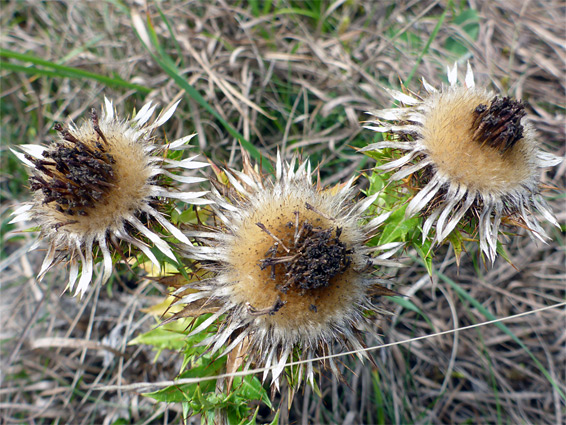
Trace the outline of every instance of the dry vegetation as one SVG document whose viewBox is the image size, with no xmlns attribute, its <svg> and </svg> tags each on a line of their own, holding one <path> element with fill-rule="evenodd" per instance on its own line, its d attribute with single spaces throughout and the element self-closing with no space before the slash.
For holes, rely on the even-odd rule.
<svg viewBox="0 0 566 425">
<path fill-rule="evenodd" d="M 53 122 L 87 116 L 89 108 L 100 105 L 104 95 L 113 98 L 124 113 L 150 99 L 166 104 L 184 95 L 179 87 L 156 63 L 133 32 L 130 13 L 144 16 L 144 2 L 2 2 L 0 47 L 147 87 L 147 94 L 94 81 L 1 69 L 2 171 L 1 177 L 2 251 L 0 415 L 3 423 L 115 423 L 180 423 L 180 406 L 158 404 L 134 391 L 99 391 L 97 385 L 170 380 L 178 373 L 181 359 L 175 352 L 163 352 L 156 362 L 150 347 L 126 345 L 157 322 L 141 310 L 161 301 L 160 288 L 147 281 L 140 283 L 119 272 L 123 280 L 111 288 L 92 289 L 82 301 L 64 293 L 64 271 L 51 272 L 41 283 L 35 279 L 43 251 L 26 252 L 34 238 L 7 225 L 8 216 L 16 201 L 26 198 L 25 172 L 7 152 L 9 144 L 36 143 L 51 139 Z M 290 13 L 261 12 L 254 14 L 253 2 L 217 1 L 164 2 L 161 6 L 176 41 L 151 1 L 148 11 L 162 45 L 176 59 L 184 77 L 217 112 L 268 156 L 280 145 L 286 154 L 298 149 L 327 165 L 323 178 L 332 183 L 372 164 L 350 147 L 368 143 L 372 138 L 360 126 L 364 111 L 390 103 L 379 86 L 407 79 L 446 8 L 445 2 L 417 1 L 323 1 L 323 18 L 317 19 Z M 523 347 L 494 324 L 372 352 L 378 368 L 344 358 L 345 382 L 323 378 L 321 400 L 308 389 L 297 396 L 289 413 L 284 412 L 281 420 L 296 423 L 564 423 L 566 413 L 564 401 Z M 465 45 L 479 81 L 529 102 L 529 113 L 550 151 L 565 155 L 565 5 L 557 0 L 486 2 L 471 0 L 462 6 L 452 6 L 418 67 L 410 88 L 420 90 L 419 75 L 439 85 L 445 65 L 455 60 L 450 39 Z M 496 318 L 503 318 L 564 301 L 566 275 L 564 234 L 554 229 L 550 245 L 537 244 L 526 237 L 514 238 L 508 249 L 512 266 L 500 257 L 493 267 L 477 267 L 474 254 L 465 255 L 458 270 L 452 251 L 441 250 L 435 258 L 435 270 L 453 280 Z M 396 274 L 397 290 L 408 295 L 427 317 L 391 304 L 395 317 L 381 323 L 384 342 L 398 341 L 487 321 L 483 314 L 436 273 L 432 278 L 417 264 Z M 549 372 L 551 380 L 565 392 L 566 342 L 564 307 L 515 318 L 504 323 Z M 200 149 L 215 160 L 238 164 L 237 142 L 199 102 L 186 100 L 166 132 L 171 139 L 196 130 Z M 566 163 L 545 174 L 544 183 L 561 189 L 550 200 L 563 228 L 566 222 L 564 195 Z M 474 41 L 457 21 L 457 15 L 468 8 L 479 11 L 479 31 Z M 289 0 L 279 2 L 278 11 L 302 3 Z M 259 419 L 271 417 L 267 409 L 261 409 Z"/>
</svg>

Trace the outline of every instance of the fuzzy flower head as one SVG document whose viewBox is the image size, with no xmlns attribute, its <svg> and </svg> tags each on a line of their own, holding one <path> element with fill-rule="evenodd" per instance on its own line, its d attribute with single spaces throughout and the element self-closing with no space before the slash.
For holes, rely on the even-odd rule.
<svg viewBox="0 0 566 425">
<path fill-rule="evenodd" d="M 406 215 L 410 217 L 420 212 L 428 216 L 423 227 L 423 240 L 434 225 L 436 230 L 434 242 L 438 244 L 445 240 L 465 216 L 478 218 L 480 248 L 491 261 L 495 261 L 499 228 L 503 218 L 527 228 L 532 235 L 544 241 L 546 235 L 534 213 L 536 211 L 553 224 L 558 225 L 544 199 L 540 196 L 539 179 L 542 168 L 557 165 L 562 159 L 541 150 L 541 142 L 534 129 L 525 116 L 525 108 L 522 102 L 501 96 L 475 86 L 473 73 L 469 63 L 464 84 L 458 84 L 456 65 L 448 71 L 449 87 L 438 90 L 422 80 L 427 94 L 423 97 L 387 90 L 392 97 L 401 103 L 401 107 L 369 112 L 377 119 L 366 128 L 379 132 L 393 135 L 392 140 L 367 145 L 362 151 L 374 151 L 388 148 L 407 152 L 404 156 L 379 167 L 383 171 L 398 170 L 391 176 L 392 181 L 414 176 L 420 189 L 407 206 Z"/>
<path fill-rule="evenodd" d="M 154 245 L 169 258 L 175 259 L 170 247 L 159 235 L 147 227 L 147 223 L 156 222 L 182 242 L 189 243 L 186 237 L 169 222 L 157 208 L 162 198 L 172 198 L 195 204 L 209 203 L 201 198 L 206 192 L 177 192 L 159 184 L 161 175 L 182 183 L 199 183 L 203 178 L 181 176 L 170 172 L 171 169 L 194 169 L 204 167 L 206 163 L 194 161 L 194 157 L 180 161 L 170 160 L 163 156 L 164 150 L 184 149 L 192 135 L 163 146 L 153 144 L 153 131 L 165 123 L 173 114 L 179 102 L 161 114 L 155 122 L 149 123 L 156 107 L 148 103 L 132 119 L 124 120 L 116 117 L 112 103 L 105 98 L 105 106 L 101 118 L 93 108 L 91 119 L 78 127 L 72 124 L 68 129 L 59 124 L 54 125 L 59 134 L 58 140 L 47 146 L 33 145 L 20 145 L 21 152 L 13 150 L 16 156 L 31 168 L 30 187 L 34 193 L 33 201 L 17 208 L 13 222 L 33 219 L 40 227 L 40 238 L 48 241 L 49 247 L 38 276 L 40 280 L 50 268 L 67 258 L 70 265 L 68 288 L 82 295 L 87 289 L 92 279 L 94 268 L 93 247 L 97 244 L 103 258 L 103 283 L 111 276 L 112 267 L 111 246 L 118 248 L 119 239 L 138 248 L 159 268 L 158 260 L 140 236 Z M 76 286 L 79 270 L 82 274 Z"/>
<path fill-rule="evenodd" d="M 371 255 L 380 248 L 364 246 L 387 216 L 379 216 L 365 224 L 363 215 L 376 199 L 377 194 L 356 204 L 353 200 L 353 179 L 343 185 L 328 189 L 313 184 L 308 160 L 296 166 L 296 159 L 287 164 L 278 155 L 274 179 L 258 175 L 245 157 L 243 172 L 231 170 L 225 172 L 226 184 L 215 183 L 218 190 L 213 191 L 215 216 L 221 223 L 213 227 L 202 227 L 187 235 L 197 238 L 197 244 L 187 253 L 188 257 L 198 260 L 203 268 L 210 271 L 210 276 L 181 288 L 178 294 L 192 292 L 178 301 L 189 305 L 216 305 L 218 310 L 192 333 L 198 333 L 225 314 L 217 334 L 205 341 L 214 353 L 226 345 L 222 355 L 246 346 L 247 363 L 260 367 L 272 367 L 272 384 L 277 388 L 286 363 L 295 358 L 306 360 L 306 369 L 301 365 L 295 372 L 293 381 L 299 384 L 304 376 L 314 382 L 312 359 L 320 354 L 331 354 L 337 342 L 351 349 L 363 348 L 362 332 L 372 333 L 371 312 L 385 313 L 373 301 L 381 295 L 395 294 L 379 284 L 385 281 L 373 275 L 375 264 L 389 264 L 389 251 L 377 257 Z M 330 360 L 330 367 L 337 374 L 335 363 Z"/>
</svg>

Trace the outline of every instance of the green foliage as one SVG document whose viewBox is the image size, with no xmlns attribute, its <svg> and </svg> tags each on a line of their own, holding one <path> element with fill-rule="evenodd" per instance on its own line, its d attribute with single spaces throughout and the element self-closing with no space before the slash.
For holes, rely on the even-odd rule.
<svg viewBox="0 0 566 425">
<path fill-rule="evenodd" d="M 225 355 L 219 358 L 212 358 L 206 354 L 206 347 L 200 345 L 205 338 L 215 334 L 216 330 L 214 325 L 194 335 L 187 336 L 191 330 L 196 328 L 211 315 L 206 314 L 196 319 L 178 320 L 156 328 L 137 337 L 128 344 L 133 345 L 145 344 L 154 347 L 157 351 L 156 359 L 164 349 L 180 351 L 184 357 L 183 364 L 178 379 L 192 379 L 196 382 L 174 385 L 154 392 L 143 394 L 158 401 L 168 403 L 182 403 L 185 416 L 200 414 L 211 423 L 218 411 L 222 411 L 226 415 L 230 424 L 255 423 L 255 412 L 250 406 L 250 401 L 254 400 L 265 403 L 271 409 L 272 405 L 266 391 L 257 377 L 249 375 L 244 377 L 236 376 L 233 382 L 231 392 L 219 392 L 215 389 L 217 385 L 216 376 L 225 372 L 227 359 Z"/>
<path fill-rule="evenodd" d="M 177 321 L 166 325 L 159 326 L 146 333 L 139 335 L 128 343 L 128 345 L 137 345 L 144 344 L 149 345 L 157 349 L 158 353 L 157 356 L 163 349 L 182 350 L 193 340 L 185 337 L 186 325 L 181 321 Z"/>
<path fill-rule="evenodd" d="M 477 11 L 473 9 L 465 9 L 452 20 L 454 25 L 461 28 L 461 37 L 451 36 L 446 39 L 445 44 L 446 50 L 453 53 L 456 58 L 462 57 L 468 53 L 470 44 L 477 40 L 479 33 L 479 15 Z"/>
<path fill-rule="evenodd" d="M 215 360 L 203 355 L 200 348 L 200 355 L 190 354 L 188 350 L 185 351 L 185 362 L 194 364 L 189 369 L 179 375 L 178 379 L 192 378 L 198 381 L 194 383 L 175 385 L 145 395 L 161 402 L 171 403 L 178 402 L 183 404 L 183 408 L 187 415 L 202 414 L 211 424 L 218 411 L 222 411 L 227 417 L 230 424 L 249 423 L 255 423 L 255 413 L 250 407 L 250 400 L 256 400 L 261 401 L 272 407 L 266 391 L 257 377 L 249 375 L 244 377 L 235 377 L 230 393 L 216 391 L 216 379 L 206 379 L 221 374 L 225 369 L 226 357 Z M 163 343 L 164 339 L 156 342 Z"/>
<path fill-rule="evenodd" d="M 365 195 L 370 196 L 376 193 L 381 192 L 375 204 L 375 209 L 369 211 L 373 214 L 378 214 L 389 211 L 393 212 L 386 221 L 378 239 L 369 242 L 373 245 L 382 245 L 395 242 L 404 242 L 407 248 L 414 248 L 422 260 L 429 274 L 432 274 L 432 264 L 433 254 L 431 238 L 426 238 L 423 242 L 421 232 L 423 217 L 417 216 L 406 218 L 405 213 L 411 193 L 403 188 L 403 184 L 393 183 L 388 180 L 390 173 L 375 171 L 368 177 L 369 187 Z M 377 160 L 378 164 L 387 162 L 387 158 L 395 154 L 388 148 L 381 151 L 366 152 L 367 156 Z"/>
<path fill-rule="evenodd" d="M 180 374 L 177 379 L 187 379 L 189 378 L 202 379 L 199 383 L 177 385 L 153 392 L 144 394 L 158 401 L 171 403 L 172 402 L 189 402 L 192 410 L 201 414 L 205 409 L 203 408 L 206 403 L 210 403 L 215 399 L 217 404 L 223 403 L 228 401 L 220 395 L 215 394 L 216 381 L 211 379 L 206 380 L 206 377 L 219 375 L 225 365 L 223 361 L 214 362 L 207 358 L 202 358 L 199 365 L 192 366 L 190 369 Z"/>
<path fill-rule="evenodd" d="M 407 219 L 405 216 L 405 211 L 408 204 L 404 204 L 393 211 L 393 212 L 387 221 L 379 240 L 379 246 L 393 242 L 407 242 L 414 233 L 414 231 L 418 226 L 420 221 L 420 217 L 414 217 Z"/>
<path fill-rule="evenodd" d="M 198 345 L 207 337 L 214 334 L 216 330 L 215 326 L 211 326 L 204 331 L 187 337 L 187 334 L 197 327 L 209 317 L 209 313 L 195 319 L 178 320 L 157 327 L 145 333 L 140 335 L 128 343 L 134 345 L 145 344 L 154 347 L 157 351 L 156 360 L 163 349 L 177 350 L 181 351 L 184 355 L 185 360 L 181 371 L 189 364 L 193 357 L 197 357 L 204 353 L 205 348 Z"/>
</svg>

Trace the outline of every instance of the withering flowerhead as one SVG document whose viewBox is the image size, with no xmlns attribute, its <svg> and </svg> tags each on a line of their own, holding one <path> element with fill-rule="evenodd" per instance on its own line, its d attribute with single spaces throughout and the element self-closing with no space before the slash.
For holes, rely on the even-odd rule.
<svg viewBox="0 0 566 425">
<path fill-rule="evenodd" d="M 70 262 L 69 288 L 73 291 L 80 268 L 82 273 L 75 292 L 83 295 L 92 279 L 94 266 L 93 247 L 97 243 L 103 258 L 104 273 L 101 280 L 106 281 L 111 274 L 112 262 L 109 243 L 118 248 L 120 239 L 140 249 L 159 267 L 159 263 L 145 242 L 135 236 L 141 236 L 155 245 L 168 257 L 175 258 L 168 244 L 156 233 L 148 228 L 147 223 L 156 222 L 185 243 L 189 243 L 186 237 L 171 224 L 158 209 L 161 198 L 173 198 L 196 204 L 209 203 L 200 197 L 206 192 L 175 192 L 162 185 L 162 176 L 184 183 L 197 183 L 203 178 L 178 176 L 167 170 L 174 168 L 194 169 L 204 167 L 205 163 L 193 161 L 194 157 L 180 161 L 174 161 L 162 156 L 164 150 L 184 149 L 190 136 L 162 146 L 153 145 L 152 132 L 172 116 L 178 103 L 167 110 L 152 124 L 147 124 L 156 108 L 147 103 L 132 120 L 122 120 L 116 117 L 112 103 L 106 100 L 105 109 L 101 117 L 93 109 L 90 121 L 85 121 L 80 127 L 55 125 L 60 137 L 48 146 L 20 145 L 21 152 L 13 151 L 31 170 L 30 187 L 34 194 L 33 202 L 23 205 L 15 211 L 13 222 L 31 219 L 38 223 L 41 231 L 40 238 L 48 239 L 49 247 L 39 275 L 40 279 L 53 266 L 66 259 Z"/>
<path fill-rule="evenodd" d="M 243 172 L 226 170 L 227 184 L 216 184 L 219 191 L 214 191 L 214 213 L 220 223 L 212 227 L 203 227 L 187 235 L 197 238 L 197 243 L 186 255 L 200 261 L 201 267 L 210 271 L 210 277 L 191 283 L 177 293 L 190 289 L 194 292 L 181 298 L 180 303 L 217 306 L 217 311 L 192 333 L 200 332 L 222 315 L 226 315 L 217 334 L 203 343 L 210 344 L 212 354 L 227 344 L 223 355 L 238 347 L 246 347 L 248 363 L 261 367 L 272 367 L 272 382 L 277 387 L 286 362 L 293 358 L 309 360 L 320 354 L 331 354 L 337 342 L 354 349 L 363 348 L 363 332 L 371 333 L 371 312 L 384 312 L 372 302 L 380 295 L 393 295 L 391 291 L 380 285 L 384 281 L 373 275 L 375 264 L 390 263 L 385 259 L 390 253 L 377 257 L 371 255 L 377 249 L 364 246 L 387 216 L 380 216 L 365 224 L 363 214 L 372 205 L 377 195 L 357 203 L 353 202 L 353 179 L 344 185 L 326 189 L 312 183 L 309 162 L 302 162 L 297 168 L 295 159 L 289 164 L 277 157 L 276 176 L 272 179 L 259 175 L 246 160 Z M 306 377 L 313 381 L 313 362 L 307 362 Z M 305 372 L 301 366 L 294 377 L 300 381 Z M 336 372 L 336 365 L 330 360 L 330 366 Z"/>
<path fill-rule="evenodd" d="M 449 87 L 437 90 L 422 79 L 427 96 L 410 96 L 400 92 L 388 90 L 392 97 L 403 105 L 398 108 L 373 111 L 369 113 L 378 119 L 366 128 L 394 135 L 392 140 L 368 145 L 363 152 L 388 148 L 407 152 L 404 156 L 379 167 L 383 171 L 399 170 L 392 175 L 392 180 L 400 180 L 412 176 L 420 190 L 413 198 L 406 209 L 407 217 L 421 212 L 427 216 L 423 230 L 424 239 L 434 224 L 436 228 L 435 243 L 442 243 L 466 215 L 478 220 L 480 249 L 493 261 L 496 256 L 497 241 L 502 217 L 529 229 L 531 234 L 542 240 L 547 236 L 532 211 L 537 211 L 553 224 L 557 224 L 546 203 L 539 194 L 540 169 L 558 164 L 560 159 L 541 150 L 541 143 L 532 126 L 526 119 L 525 105 L 520 101 L 499 96 L 475 86 L 472 70 L 469 64 L 464 86 L 457 83 L 457 67 L 448 70 Z"/>
</svg>

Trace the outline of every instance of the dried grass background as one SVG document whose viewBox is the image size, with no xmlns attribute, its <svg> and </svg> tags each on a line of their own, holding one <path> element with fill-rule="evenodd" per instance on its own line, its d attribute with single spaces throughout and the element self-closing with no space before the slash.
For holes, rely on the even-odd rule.
<svg viewBox="0 0 566 425">
<path fill-rule="evenodd" d="M 11 231 L 6 225 L 13 205 L 29 196 L 25 185 L 25 171 L 9 158 L 8 145 L 51 140 L 53 122 L 87 116 L 90 107 L 99 107 L 104 95 L 114 99 L 123 114 L 151 99 L 164 105 L 183 95 L 178 86 L 161 70 L 133 33 L 130 13 L 144 17 L 147 9 L 160 39 L 174 57 L 178 53 L 169 32 L 151 1 L 1 2 L 0 47 L 149 87 L 151 91 L 146 97 L 91 80 L 34 75 L 1 70 L 2 151 L 1 198 L 2 240 L 0 417 L 3 423 L 111 424 L 121 418 L 128 424 L 180 423 L 180 406 L 158 404 L 134 391 L 98 391 L 96 386 L 172 380 L 179 370 L 181 357 L 174 352 L 163 352 L 156 362 L 150 347 L 127 345 L 135 336 L 155 326 L 155 319 L 140 310 L 162 301 L 153 283 L 122 276 L 121 285 L 92 289 L 82 301 L 62 293 L 65 282 L 63 270 L 52 272 L 40 283 L 35 279 L 44 251 L 27 252 L 34 236 Z M 348 146 L 372 138 L 359 126 L 366 110 L 391 104 L 379 86 L 385 80 L 395 86 L 407 78 L 423 49 L 412 45 L 408 32 L 427 42 L 447 4 L 443 1 L 323 1 L 324 21 L 294 14 L 253 15 L 251 3 L 224 0 L 164 2 L 159 6 L 173 28 L 183 60 L 183 75 L 214 109 L 266 155 L 273 155 L 279 145 L 287 155 L 297 149 L 330 166 L 323 176 L 328 184 L 344 179 L 357 169 L 372 167 Z M 541 373 L 524 349 L 493 324 L 487 326 L 372 352 L 379 369 L 344 358 L 345 383 L 326 377 L 321 383 L 324 398 L 315 397 L 309 389 L 298 395 L 283 423 L 509 423 L 564 424 L 566 408 L 557 391 Z M 461 7 L 476 9 L 480 15 L 478 40 L 472 40 L 453 19 L 460 7 L 450 3 L 446 18 L 415 74 L 439 85 L 446 65 L 455 59 L 444 47 L 450 37 L 467 45 L 476 80 L 529 102 L 529 113 L 549 151 L 565 155 L 566 18 L 564 3 L 558 0 L 506 1 L 469 1 Z M 492 268 L 474 267 L 474 252 L 464 256 L 459 269 L 450 250 L 439 251 L 434 268 L 456 282 L 498 319 L 565 301 L 565 235 L 552 228 L 553 241 L 545 246 L 524 237 L 515 238 L 507 247 L 513 267 L 500 257 Z M 386 343 L 487 321 L 484 317 L 436 274 L 430 279 L 423 267 L 416 265 L 396 274 L 397 290 L 407 295 L 431 320 L 391 303 L 396 315 L 380 324 Z M 505 322 L 508 327 L 529 348 L 564 392 L 566 379 L 566 317 L 564 308 L 549 310 Z M 211 114 L 186 99 L 166 131 L 171 140 L 196 130 L 200 149 L 216 161 L 238 164 L 237 143 Z M 564 195 L 566 164 L 545 173 L 544 182 L 563 191 L 550 201 L 563 228 L 566 222 Z M 282 0 L 279 9 L 299 3 Z M 416 77 L 410 88 L 421 89 Z M 261 410 L 260 418 L 270 418 L 269 412 Z"/>
</svg>

